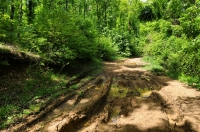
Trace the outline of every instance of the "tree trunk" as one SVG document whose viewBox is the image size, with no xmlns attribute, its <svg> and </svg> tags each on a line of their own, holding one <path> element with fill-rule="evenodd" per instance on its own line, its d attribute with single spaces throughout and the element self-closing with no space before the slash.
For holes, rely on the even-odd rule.
<svg viewBox="0 0 200 132">
<path fill-rule="evenodd" d="M 15 8 L 14 4 L 14 0 L 11 1 L 11 6 L 10 19 L 14 19 Z"/>
<path fill-rule="evenodd" d="M 28 3 L 28 22 L 31 23 L 34 18 L 34 4 L 32 0 L 29 0 Z"/>
<path fill-rule="evenodd" d="M 104 5 L 104 20 L 106 23 L 107 17 L 107 2 L 105 2 Z"/>
<path fill-rule="evenodd" d="M 86 12 L 86 7 L 87 9 L 86 5 L 86 1 L 84 0 L 84 18 L 85 20 Z"/>
<path fill-rule="evenodd" d="M 20 0 L 20 6 L 19 19 L 19 23 L 23 22 L 22 21 L 22 17 L 23 15 L 22 6 L 23 6 L 22 3 L 23 5 L 22 0 Z"/>
<path fill-rule="evenodd" d="M 69 4 L 68 0 L 66 0 L 66 4 L 65 5 L 67 11 L 68 9 L 68 2 Z"/>
<path fill-rule="evenodd" d="M 97 0 L 96 1 L 96 11 L 98 22 L 100 21 L 99 8 Z"/>
</svg>

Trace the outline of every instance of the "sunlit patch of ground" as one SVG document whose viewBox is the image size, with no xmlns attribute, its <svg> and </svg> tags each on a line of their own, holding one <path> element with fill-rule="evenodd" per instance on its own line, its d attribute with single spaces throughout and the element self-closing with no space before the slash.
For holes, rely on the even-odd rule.
<svg viewBox="0 0 200 132">
<path fill-rule="evenodd" d="M 200 115 L 199 111 L 200 107 L 200 92 L 191 88 L 184 84 L 164 76 L 157 76 L 143 69 L 146 64 L 141 58 L 135 58 L 133 59 L 126 59 L 114 62 L 105 62 L 103 72 L 75 91 L 69 97 L 66 101 L 50 112 L 46 114 L 46 116 L 40 119 L 36 124 L 26 128 L 24 131 L 48 131 L 71 132 L 75 131 L 80 132 L 91 132 L 95 131 L 106 132 L 117 132 L 132 131 L 143 132 L 150 131 L 154 132 L 189 131 L 200 131 Z"/>
</svg>

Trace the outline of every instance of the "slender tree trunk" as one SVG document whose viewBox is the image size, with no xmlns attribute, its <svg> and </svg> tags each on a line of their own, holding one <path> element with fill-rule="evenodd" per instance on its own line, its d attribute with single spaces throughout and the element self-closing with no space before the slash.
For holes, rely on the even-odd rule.
<svg viewBox="0 0 200 132">
<path fill-rule="evenodd" d="M 20 6 L 19 19 L 19 23 L 23 22 L 22 21 L 22 17 L 23 15 L 22 6 L 23 6 L 22 3 L 23 5 L 22 0 L 20 0 Z"/>
<path fill-rule="evenodd" d="M 97 0 L 96 1 L 96 11 L 98 22 L 100 21 L 99 8 Z"/>
<path fill-rule="evenodd" d="M 10 19 L 14 19 L 15 8 L 14 4 L 14 0 L 11 1 L 11 6 Z"/>
<path fill-rule="evenodd" d="M 68 10 L 68 6 L 69 2 L 70 1 L 66 0 L 65 6 L 66 8 L 66 10 Z"/>
<path fill-rule="evenodd" d="M 86 12 L 86 1 L 84 0 L 84 18 L 85 20 Z"/>
<path fill-rule="evenodd" d="M 0 9 L 0 13 L 1 11 L 4 16 L 5 13 L 5 8 L 6 10 L 5 5 Z"/>
<path fill-rule="evenodd" d="M 80 2 L 79 4 L 79 15 L 83 14 L 82 13 L 82 6 Z"/>
<path fill-rule="evenodd" d="M 11 6 L 10 9 L 11 7 L 10 12 L 10 19 L 14 20 L 15 9 L 14 0 L 12 0 L 11 2 Z M 11 35 L 10 38 L 11 40 L 9 41 L 13 42 L 14 36 L 14 27 L 12 26 L 10 31 Z"/>
<path fill-rule="evenodd" d="M 28 3 L 28 22 L 31 23 L 32 23 L 32 22 L 34 18 L 34 4 L 32 0 L 29 0 Z"/>
<path fill-rule="evenodd" d="M 107 17 L 107 2 L 105 2 L 104 5 L 104 20 L 106 23 Z"/>
</svg>

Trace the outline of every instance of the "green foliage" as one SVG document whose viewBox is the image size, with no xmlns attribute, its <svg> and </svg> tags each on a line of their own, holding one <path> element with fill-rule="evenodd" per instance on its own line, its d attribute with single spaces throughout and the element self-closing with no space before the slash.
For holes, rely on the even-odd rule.
<svg viewBox="0 0 200 132">
<path fill-rule="evenodd" d="M 158 21 L 158 19 L 162 19 L 166 17 L 166 9 L 167 5 L 170 0 L 155 0 L 151 3 L 153 4 L 150 4 L 153 10 L 154 15 L 155 13 L 155 17 Z"/>
<path fill-rule="evenodd" d="M 6 14 L 1 14 L 1 11 L 0 13 L 0 41 L 7 42 L 12 42 L 13 40 L 14 32 L 13 32 L 15 29 L 15 21 L 10 19 L 10 17 Z"/>
<path fill-rule="evenodd" d="M 184 36 L 183 27 L 179 25 L 173 25 L 171 26 L 172 30 L 172 35 L 177 37 L 181 37 L 183 34 Z"/>
<path fill-rule="evenodd" d="M 35 30 L 33 26 L 31 25 L 20 25 L 19 27 L 18 25 L 16 32 L 18 39 L 17 39 L 14 41 L 20 45 L 18 46 L 25 48 L 23 49 L 27 49 L 32 52 L 38 52 L 39 50 L 37 45 L 35 45 L 35 41 L 34 43 L 36 36 L 36 34 L 34 34 L 34 30 Z"/>
<path fill-rule="evenodd" d="M 39 54 L 45 61 L 64 66 L 75 60 L 92 60 L 95 58 L 107 59 L 112 58 L 116 55 L 119 55 L 127 57 L 137 54 L 136 47 L 138 42 L 134 40 L 137 40 L 139 28 L 138 26 L 139 22 L 138 17 L 141 10 L 142 4 L 140 1 L 115 0 L 105 1 L 94 1 L 90 0 L 78 1 L 59 1 L 61 0 L 54 1 L 39 0 L 35 1 L 29 1 L 25 4 L 20 1 L 16 1 L 9 3 L 3 2 L 2 15 L 0 27 L 4 27 L 7 29 L 1 28 L 0 41 L 9 41 L 25 50 Z M 103 30 L 106 28 L 111 32 L 105 35 Z M 98 40 L 99 36 L 108 37 Z M 99 50 L 99 43 L 103 45 Z M 10 8 L 10 10 L 6 9 Z M 101 48 L 106 47 L 108 48 Z"/>
<path fill-rule="evenodd" d="M 96 1 L 88 0 L 81 1 L 77 0 L 67 1 L 56 0 L 58 1 L 36 0 L 38 1 L 30 1 L 25 4 L 20 1 L 2 2 L 0 13 L 0 41 L 12 43 L 27 51 L 33 52 L 40 55 L 47 62 L 53 63 L 62 67 L 67 65 L 74 61 L 80 60 L 89 61 L 98 58 L 106 60 L 109 60 L 118 56 L 127 57 L 141 55 L 142 52 L 147 56 L 151 56 L 167 69 L 174 72 L 175 71 L 179 72 L 179 58 L 181 58 L 179 52 L 184 54 L 186 49 L 190 49 L 192 47 L 188 43 L 191 39 L 193 43 L 197 43 L 198 36 L 200 32 L 199 0 L 195 1 L 177 0 L 156 0 L 144 2 L 136 0 L 132 1 L 122 0 Z M 191 53 L 191 57 L 187 56 L 188 60 L 194 61 L 195 55 Z M 44 61 L 40 63 L 44 66 Z"/>
<path fill-rule="evenodd" d="M 96 57 L 97 52 L 95 40 L 97 34 L 94 27 L 90 20 L 86 19 L 75 19 L 74 17 L 70 17 L 68 13 L 61 13 L 62 10 L 56 10 L 53 14 L 49 14 L 49 16 L 46 16 L 48 20 L 44 20 L 42 17 L 38 16 L 35 21 L 35 25 L 22 26 L 19 28 L 19 32 L 21 37 L 19 42 L 18 42 L 21 46 L 22 47 L 32 52 L 34 52 L 38 53 L 42 56 L 43 56 L 45 60 L 55 63 L 55 64 L 64 66 L 65 65 L 72 60 L 79 59 L 77 58 L 86 59 L 91 59 L 95 57 Z M 47 21 L 46 24 L 42 24 L 41 21 Z M 56 17 L 54 16 L 60 16 L 53 19 L 47 17 Z M 40 15 L 44 15 L 42 11 Z"/>
<path fill-rule="evenodd" d="M 101 59 L 106 60 L 112 60 L 117 56 L 118 48 L 118 47 L 114 45 L 108 37 L 100 36 L 102 37 L 97 38 L 96 42 L 98 47 L 98 55 Z"/>
<path fill-rule="evenodd" d="M 150 64 L 146 66 L 145 65 L 145 69 L 146 69 L 156 74 L 160 72 L 163 72 L 164 70 L 164 69 L 160 64 L 159 62 L 155 60 L 150 57 L 144 57 L 144 60 Z"/>
<path fill-rule="evenodd" d="M 1 106 L 0 109 L 0 124 L 1 122 L 0 128 L 2 128 L 6 126 L 7 124 L 14 123 L 15 120 L 14 120 L 12 116 L 10 116 L 10 113 L 15 113 L 17 109 L 18 110 L 20 108 L 14 105 L 10 105 L 8 104 L 4 106 Z"/>
<path fill-rule="evenodd" d="M 182 52 L 182 58 L 181 69 L 185 75 L 193 76 L 194 77 L 198 77 L 199 80 L 200 78 L 200 70 L 198 69 L 200 69 L 199 65 L 200 67 L 200 58 L 199 60 L 200 56 L 200 35 L 198 36 L 187 44 L 184 48 Z"/>
<path fill-rule="evenodd" d="M 170 30 L 172 30 L 171 27 L 171 23 L 165 20 L 161 19 L 157 21 L 147 22 L 145 23 L 140 25 L 140 34 L 141 36 L 145 36 L 149 34 L 149 32 L 155 31 L 158 32 L 164 33 L 164 35 L 169 36 L 170 36 L 172 31 Z"/>
<path fill-rule="evenodd" d="M 75 61 L 80 61 L 84 62 L 97 59 L 110 60 L 114 59 L 116 56 L 129 57 L 140 55 L 148 56 L 152 64 L 146 68 L 154 72 L 165 72 L 172 77 L 180 79 L 200 88 L 200 34 L 200 0 L 150 0 L 144 3 L 138 0 L 69 0 L 65 1 L 61 0 L 52 1 L 44 0 L 35 0 L 29 1 L 25 4 L 21 1 L 13 1 L 3 0 L 0 6 L 0 41 L 5 44 L 14 45 L 28 53 L 33 52 L 41 57 L 39 64 L 44 67 L 46 63 L 53 63 L 62 67 L 69 64 L 77 66 Z M 36 103 L 30 106 L 28 102 L 39 100 L 43 97 L 47 99 L 55 97 L 66 91 L 61 89 L 66 81 L 63 76 L 59 76 L 48 69 L 45 70 L 40 67 L 33 67 L 28 70 L 26 79 L 22 80 L 23 84 L 23 91 L 16 97 L 18 101 L 17 104 L 12 104 L 11 96 L 7 96 L 4 92 L 2 98 L 6 100 L 4 106 L 0 106 L 0 127 L 3 127 L 19 118 L 39 110 L 42 103 Z M 3 66 L 10 64 L 5 60 L 0 63 Z M 69 88 L 73 89 L 77 89 L 78 85 L 74 84 Z M 17 87 L 11 82 L 5 82 L 10 84 L 10 87 Z M 15 52 L 16 48 L 8 50 Z M 25 53 L 20 51 L 20 57 Z M 84 93 L 80 93 L 82 96 Z"/>
<path fill-rule="evenodd" d="M 189 37 L 191 37 L 195 38 L 200 32 L 200 15 L 199 17 L 200 10 L 197 6 L 193 5 L 195 6 L 192 6 L 186 9 L 186 10 L 180 19 L 181 25 L 185 34 Z"/>
<path fill-rule="evenodd" d="M 191 86 L 196 88 L 200 90 L 200 88 L 199 77 L 191 76 L 186 75 L 182 73 L 182 75 L 181 73 L 178 77 L 179 80 L 185 82 Z"/>
<path fill-rule="evenodd" d="M 65 85 L 68 80 L 66 80 L 66 75 L 60 75 L 53 72 L 52 70 L 48 69 L 43 69 L 42 67 L 35 65 L 36 66 L 29 67 L 26 72 L 26 77 L 20 77 L 17 83 L 16 79 L 7 80 L 6 84 L 7 88 L 8 89 L 12 89 L 12 94 L 16 92 L 16 91 L 20 91 L 15 96 L 11 95 L 10 94 L 9 92 L 5 92 L 1 97 L 0 112 L 0 128 L 2 128 L 20 120 L 22 118 L 32 113 L 39 112 L 42 106 L 46 103 L 56 94 L 57 96 L 66 92 L 67 92 L 68 89 L 62 89 Z M 1 83 L 5 81 L 4 79 Z M 57 93 L 60 92 L 60 94 Z"/>
<path fill-rule="evenodd" d="M 9 65 L 8 61 L 2 61 L 1 60 L 0 65 L 7 65 L 8 66 Z"/>
<path fill-rule="evenodd" d="M 8 117 L 9 113 L 11 113 L 15 108 L 16 110 L 16 106 L 12 105 L 7 105 L 5 106 L 0 108 L 0 116 L 2 119 L 6 119 Z"/>
<path fill-rule="evenodd" d="M 155 14 L 153 12 L 152 8 L 149 6 L 145 6 L 142 10 L 139 17 L 140 19 L 140 21 L 151 21 L 155 18 Z"/>
<path fill-rule="evenodd" d="M 176 19 L 180 17 L 183 10 L 183 5 L 182 0 L 170 0 L 168 3 L 166 11 L 166 16 L 167 18 Z"/>
<path fill-rule="evenodd" d="M 199 26 L 199 8 L 197 8 L 197 4 L 190 4 L 190 6 L 184 7 L 180 3 L 173 4 L 175 1 L 171 0 L 168 4 L 168 8 L 165 10 L 169 13 L 173 13 L 171 15 L 167 14 L 168 16 L 168 20 L 163 20 L 161 19 L 157 21 L 142 23 L 140 25 L 140 33 L 139 50 L 142 51 L 144 56 L 147 56 L 153 59 L 152 63 L 157 65 L 153 66 L 151 65 L 149 69 L 155 69 L 151 67 L 165 68 L 163 69 L 171 77 L 185 81 L 191 85 L 199 88 L 200 73 L 199 60 L 200 54 L 199 56 L 200 50 L 199 52 L 200 47 Z M 187 8 L 182 12 L 177 12 L 180 7 L 180 9 Z M 178 9 L 174 9 L 176 4 L 178 4 Z"/>
<path fill-rule="evenodd" d="M 127 32 L 121 33 L 123 32 L 119 32 L 114 35 L 116 36 L 113 36 L 113 40 L 115 44 L 116 44 L 119 49 L 119 54 L 124 57 L 127 57 L 131 55 L 130 50 L 130 36 Z"/>
</svg>

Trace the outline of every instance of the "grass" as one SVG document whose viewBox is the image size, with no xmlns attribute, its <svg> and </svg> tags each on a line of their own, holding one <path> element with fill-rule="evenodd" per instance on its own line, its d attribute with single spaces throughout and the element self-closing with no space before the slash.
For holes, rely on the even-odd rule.
<svg viewBox="0 0 200 132">
<path fill-rule="evenodd" d="M 144 61 L 148 62 L 149 65 L 147 65 L 144 67 L 145 69 L 154 73 L 165 72 L 165 70 L 159 63 L 159 62 L 149 57 L 144 57 Z"/>
<path fill-rule="evenodd" d="M 70 68 L 66 70 L 55 69 L 51 69 L 47 67 L 41 66 L 39 60 L 40 60 L 40 56 L 27 52 L 22 50 L 17 47 L 9 45 L 5 45 L 0 42 L 0 55 L 5 57 L 3 61 L 0 61 L 0 92 L 3 93 L 0 97 L 0 130 L 8 127 L 13 124 L 17 124 L 23 120 L 29 115 L 39 113 L 43 108 L 45 106 L 50 102 L 54 100 L 62 95 L 66 95 L 72 91 L 77 89 L 82 85 L 80 84 L 88 81 L 102 71 L 102 65 L 101 61 L 97 60 L 92 61 L 92 63 L 88 64 L 82 64 L 76 63 L 74 64 L 75 68 Z M 66 84 L 76 79 L 76 83 L 68 86 Z M 10 59 L 9 57 L 13 57 L 20 58 L 13 61 L 13 58 Z M 89 74 L 82 76 L 85 72 L 89 70 Z M 26 62 L 27 59 L 31 61 Z M 34 64 L 30 62 L 33 60 Z M 85 93 L 79 93 L 81 95 Z"/>
<path fill-rule="evenodd" d="M 66 84 L 70 81 L 79 77 L 83 73 L 86 68 L 82 67 L 83 70 L 76 72 L 72 75 L 68 75 L 67 73 L 55 72 L 54 70 L 42 67 L 38 65 L 35 65 L 24 67 L 23 70 L 17 69 L 13 71 L 13 66 L 9 65 L 11 71 L 5 72 L 0 78 L 0 84 L 3 84 L 0 88 L 3 94 L 0 98 L 0 129 L 5 128 L 14 123 L 19 122 L 29 115 L 34 114 L 40 112 L 43 107 L 51 101 L 62 95 L 64 95 L 72 91 L 78 89 L 81 85 L 78 83 L 83 83 L 89 80 L 96 75 L 101 71 L 101 69 L 95 70 L 90 70 L 90 74 L 83 77 L 75 84 L 66 87 Z M 3 67 L 7 67 L 4 64 Z M 88 65 L 87 68 L 91 68 Z M 84 93 L 78 93 L 81 95 Z M 92 65 L 93 67 L 96 65 Z"/>
<path fill-rule="evenodd" d="M 79 97 L 83 97 L 85 93 L 84 91 L 79 91 L 78 93 Z"/>
<path fill-rule="evenodd" d="M 156 74 L 159 74 L 161 71 L 161 73 L 170 77 L 174 79 L 176 79 L 189 85 L 190 86 L 191 86 L 200 90 L 200 86 L 199 77 L 197 76 L 195 77 L 183 74 L 183 73 L 174 72 L 165 70 L 159 63 L 158 61 L 151 59 L 153 58 L 148 57 L 144 57 L 144 61 L 148 62 L 150 64 L 144 67 L 144 68 Z"/>
<path fill-rule="evenodd" d="M 45 70 L 40 67 L 34 66 L 36 67 L 28 67 L 24 73 L 13 73 L 12 78 L 8 75 L 9 76 L 4 76 L 1 81 L 5 81 L 4 86 L 6 88 L 2 97 L 1 96 L 0 115 L 0 128 L 3 128 L 11 124 L 32 113 L 35 113 L 41 110 L 39 109 L 53 97 L 56 95 L 58 96 L 62 93 L 58 94 L 57 94 L 65 85 L 67 81 L 64 75 L 55 74 L 50 70 Z M 17 76 L 21 77 L 17 79 L 16 78 Z M 22 74 L 26 74 L 24 76 L 20 75 Z"/>
<path fill-rule="evenodd" d="M 178 81 L 179 80 L 186 83 L 190 86 L 197 88 L 199 90 L 200 90 L 200 86 L 199 77 L 196 77 L 188 76 L 182 73 L 182 75 L 181 73 L 178 77 Z"/>
</svg>

